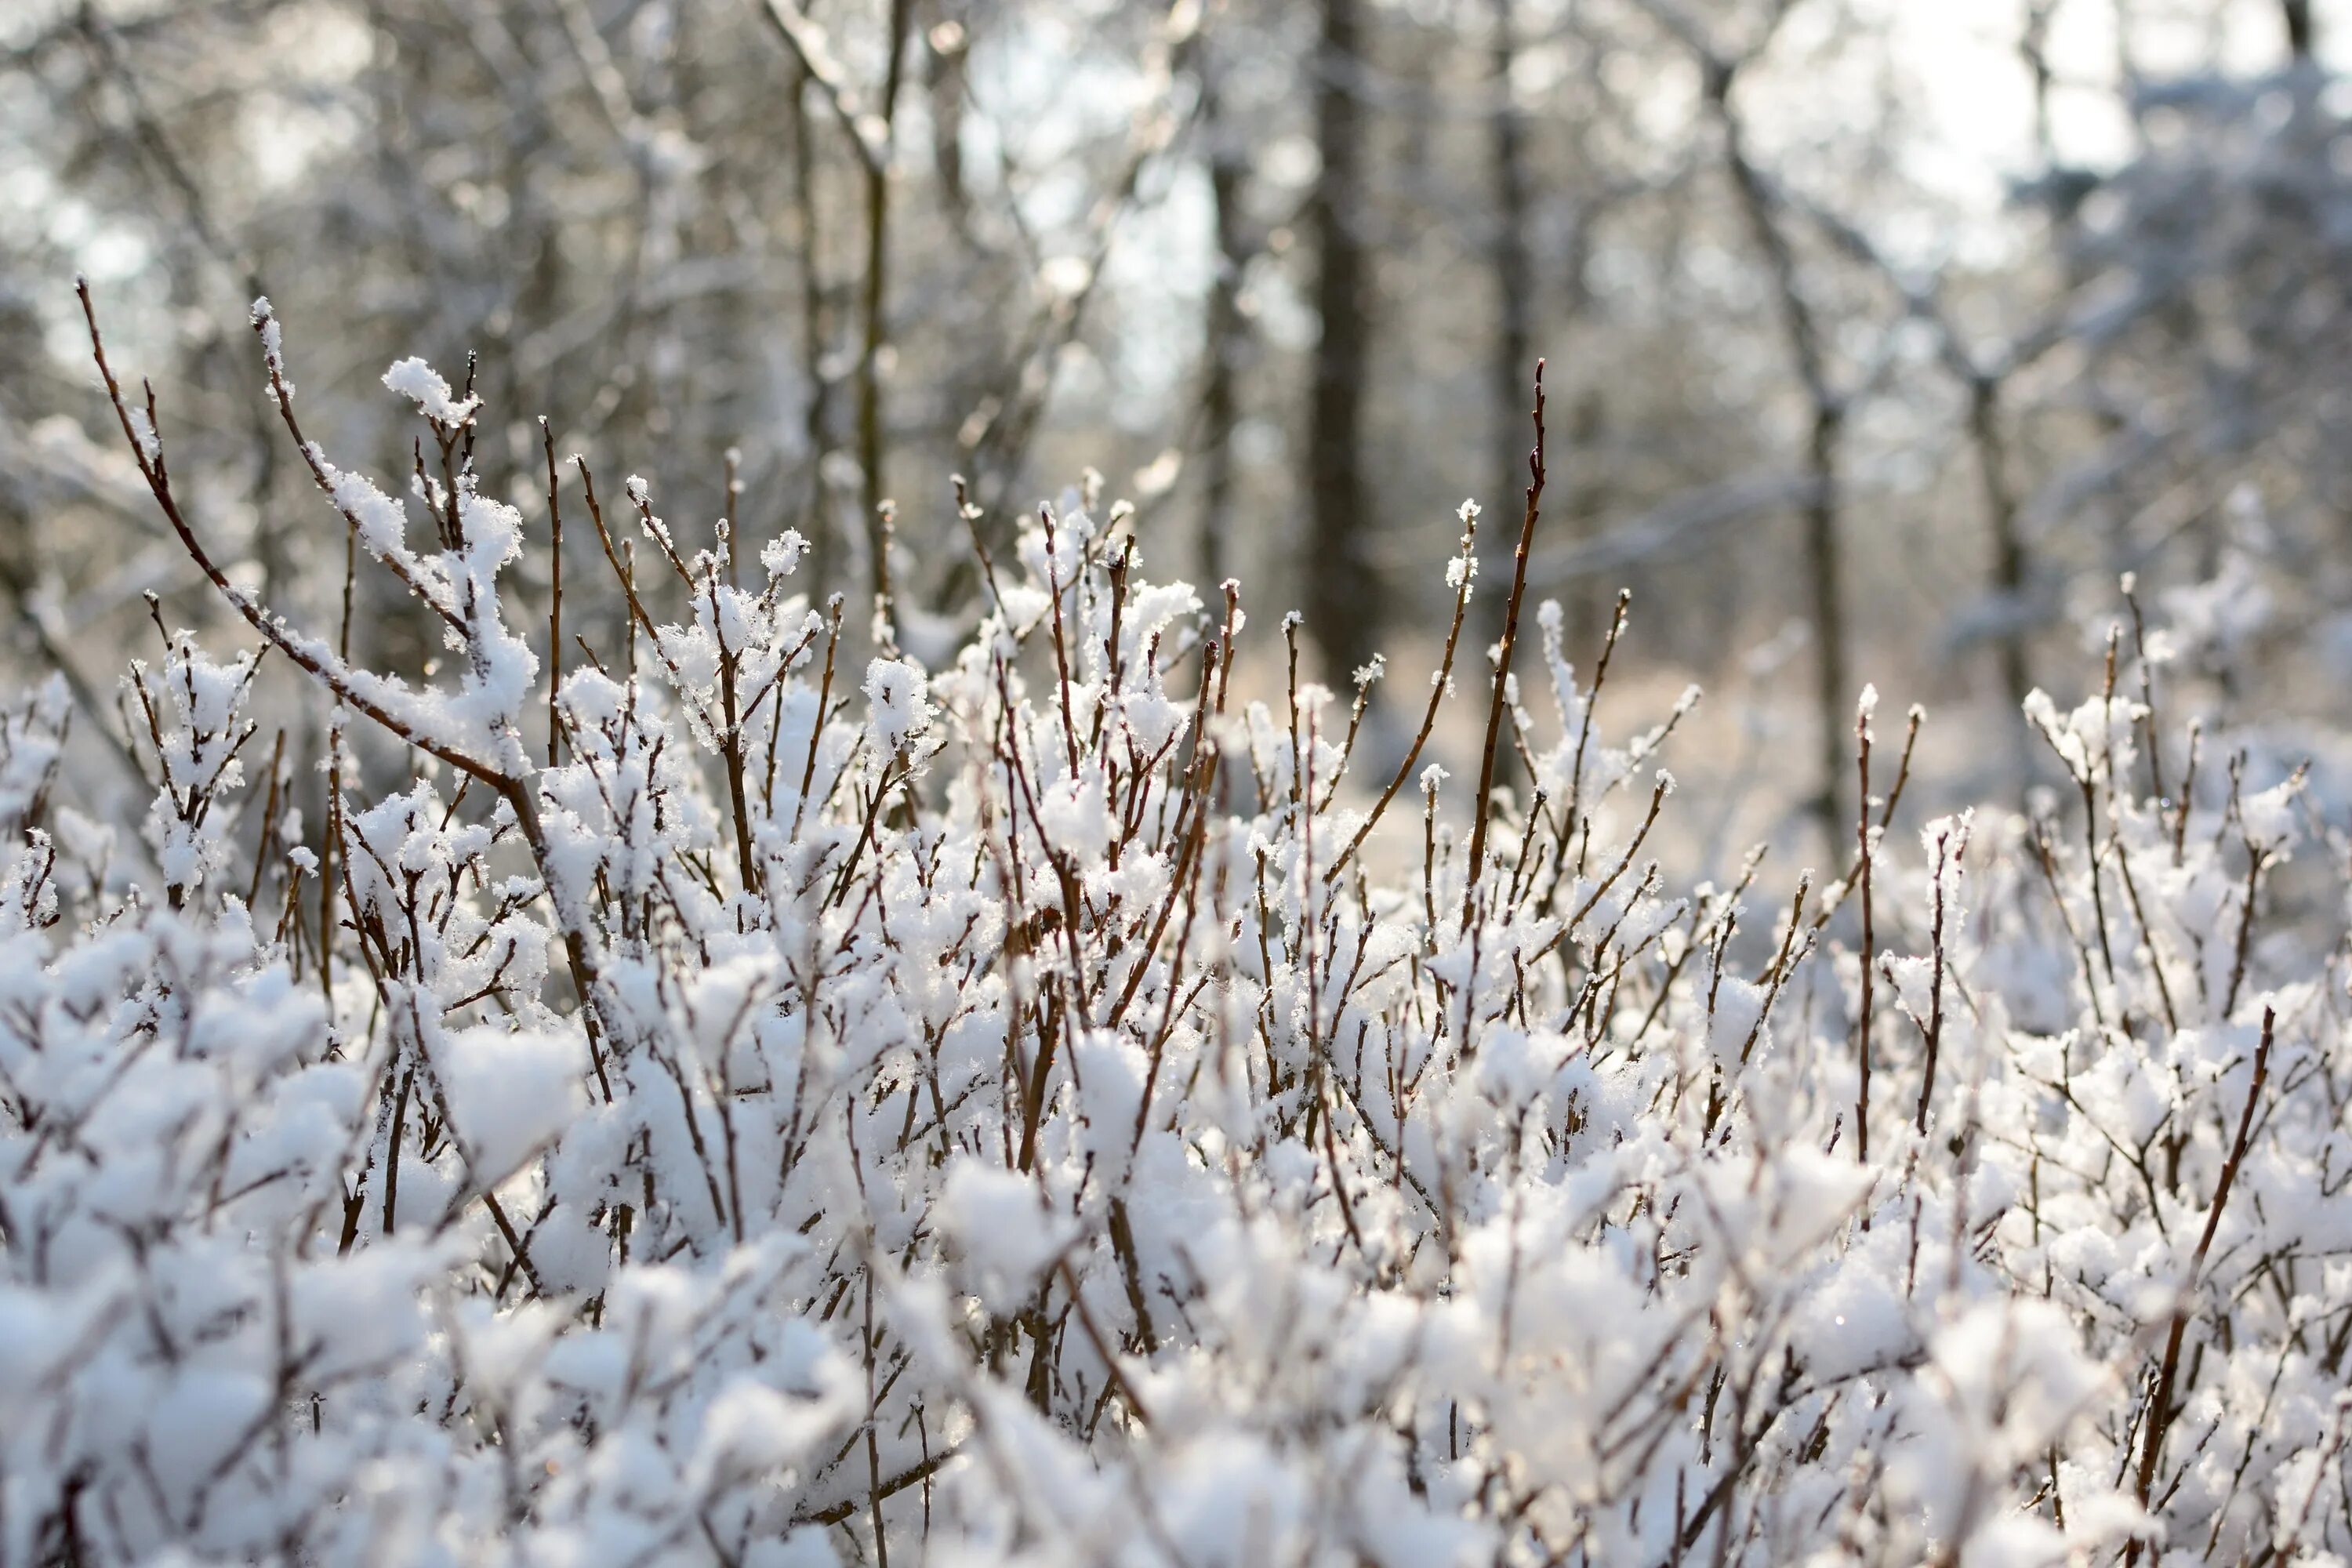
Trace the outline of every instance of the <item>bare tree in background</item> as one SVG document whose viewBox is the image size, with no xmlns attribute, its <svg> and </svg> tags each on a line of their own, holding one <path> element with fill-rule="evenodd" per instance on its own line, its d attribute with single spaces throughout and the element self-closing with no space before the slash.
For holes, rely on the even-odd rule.
<svg viewBox="0 0 2352 1568">
<path fill-rule="evenodd" d="M 21 0 L 0 9 L 0 285 L 14 374 L 0 394 L 0 561 L 24 668 L 62 649 L 104 728 L 114 654 L 152 632 L 130 584 L 152 576 L 172 617 L 210 614 L 90 443 L 88 376 L 55 357 L 73 271 L 130 286 L 121 339 L 194 420 L 173 458 L 242 571 L 318 617 L 339 610 L 342 560 L 299 526 L 315 502 L 251 396 L 241 315 L 264 281 L 290 328 L 329 331 L 303 393 L 320 441 L 398 473 L 409 453 L 367 396 L 392 359 L 481 354 L 478 393 L 646 477 L 677 529 L 798 527 L 825 587 L 863 594 L 884 579 L 876 511 L 898 499 L 901 629 L 919 656 L 985 596 L 946 481 L 964 474 L 990 543 L 1092 463 L 1159 528 L 1139 466 L 1174 447 L 1177 558 L 1213 582 L 1263 549 L 1298 588 L 1328 677 L 1444 625 L 1448 595 L 1426 566 L 1464 493 L 1494 505 L 1522 483 L 1528 369 L 1551 357 L 1557 489 L 1531 584 L 1564 599 L 1570 656 L 1587 665 L 1621 583 L 1663 611 L 1633 661 L 1717 683 L 1801 620 L 1813 650 L 1749 710 L 1785 757 L 1764 789 L 1827 809 L 1850 782 L 1850 703 L 1860 671 L 1991 733 L 2037 677 L 2056 677 L 2061 628 L 2131 569 L 2147 598 L 2240 557 L 2332 648 L 2352 432 L 2337 384 L 2352 327 L 2343 291 L 2352 189 L 2328 11 L 2305 0 L 2125 5 L 2116 43 L 2083 44 L 2079 0 L 2022 0 L 1975 66 L 2013 74 L 2020 122 L 1949 137 L 1914 108 L 1906 21 L 1848 0 L 1492 0 L 1456 5 L 1069 0 Z M 2007 205 L 1937 192 L 1914 153 L 1980 158 L 2013 130 Z M 440 651 L 375 605 L 364 575 L 354 589 L 360 652 L 412 672 Z M 480 432 L 486 474 L 538 469 L 528 424 Z M 2134 131 L 2104 162 L 2069 132 L 2100 94 Z M 2268 58 L 2164 63 L 2183 22 Z M 1492 528 L 1471 636 L 1486 637 L 1510 531 Z M 1985 745 L 1973 791 L 2006 793 L 2019 753 Z M 600 651 L 625 630 L 583 605 L 563 630 Z M 594 565 L 593 538 L 572 531 L 565 573 Z"/>
<path fill-rule="evenodd" d="M 866 158 L 867 258 L 863 301 L 864 331 L 858 381 L 858 451 L 874 589 L 877 599 L 887 598 L 891 591 L 887 537 L 881 513 L 887 498 L 882 363 L 887 335 L 887 279 L 890 160 L 908 35 L 913 16 L 913 0 L 889 0 L 885 74 L 879 95 L 879 153 Z"/>
<path fill-rule="evenodd" d="M 1492 151 L 1494 209 L 1489 228 L 1490 257 L 1496 291 L 1496 326 L 1491 373 L 1494 396 L 1496 496 L 1506 502 L 1526 480 L 1528 433 L 1525 409 L 1532 374 L 1531 318 L 1536 300 L 1528 253 L 1528 195 L 1520 118 L 1513 90 L 1517 18 L 1515 0 L 1492 0 Z M 1482 549 L 1482 575 L 1491 584 L 1507 582 L 1513 542 L 1507 528 L 1490 529 Z M 1488 594 L 1485 621 L 1499 630 L 1500 595 Z"/>
<path fill-rule="evenodd" d="M 1308 529 L 1303 563 L 1308 628 L 1339 677 L 1369 660 L 1382 625 L 1381 584 L 1370 550 L 1373 519 L 1363 478 L 1360 444 L 1371 326 L 1365 250 L 1354 226 L 1362 221 L 1365 199 L 1366 134 L 1360 99 L 1363 62 L 1358 0 L 1320 0 L 1320 44 L 1314 64 L 1315 133 L 1321 162 L 1309 215 L 1316 250 L 1314 297 L 1319 329 L 1313 363 L 1307 478 Z"/>
<path fill-rule="evenodd" d="M 2281 0 L 2283 16 L 2291 57 L 2298 63 L 2309 60 L 2313 57 L 2315 46 L 2315 25 L 2311 0 Z"/>
<path fill-rule="evenodd" d="M 1213 213 L 1213 271 L 1204 312 L 1199 446 L 1202 473 L 1196 555 L 1202 583 L 1214 585 L 1231 574 L 1235 565 L 1229 538 L 1235 525 L 1235 431 L 1239 417 L 1237 361 L 1244 350 L 1246 330 L 1240 305 L 1242 276 L 1247 258 L 1241 206 L 1248 161 L 1244 130 L 1224 107 L 1223 53 L 1213 37 L 1202 47 L 1198 72 L 1199 114 Z"/>
<path fill-rule="evenodd" d="M 1840 804 L 1847 786 L 1845 721 L 1853 701 L 1848 661 L 1842 534 L 1842 447 L 1848 410 L 1848 395 L 1832 382 L 1823 325 L 1810 299 L 1780 196 L 1749 153 L 1747 127 L 1732 96 L 1742 71 L 1764 52 L 1788 7 L 1776 8 L 1763 35 L 1736 55 L 1723 52 L 1698 33 L 1679 8 L 1659 4 L 1655 13 L 1693 53 L 1700 72 L 1702 98 L 1717 135 L 1723 165 L 1769 280 L 1775 310 L 1807 407 L 1802 462 L 1808 494 L 1801 510 L 1804 573 L 1815 653 L 1816 782 L 1811 808 L 1829 831 L 1849 817 Z"/>
<path fill-rule="evenodd" d="M 830 54 L 826 37 L 792 0 L 765 0 L 767 16 L 793 51 L 804 79 L 814 79 L 830 103 L 862 173 L 864 251 L 862 263 L 856 380 L 856 441 L 870 588 L 878 603 L 891 595 L 891 574 L 882 510 L 887 496 L 883 373 L 888 337 L 891 180 L 898 105 L 914 14 L 914 0 L 887 0 L 881 80 L 869 103 Z"/>
</svg>

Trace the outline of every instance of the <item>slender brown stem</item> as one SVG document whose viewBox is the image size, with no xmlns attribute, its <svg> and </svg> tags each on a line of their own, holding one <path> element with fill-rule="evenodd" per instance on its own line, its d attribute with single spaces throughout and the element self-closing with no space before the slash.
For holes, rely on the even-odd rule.
<svg viewBox="0 0 2352 1568">
<path fill-rule="evenodd" d="M 1856 723 L 1858 795 L 1856 824 L 1859 861 L 1862 937 L 1856 1048 L 1858 1080 L 1855 1125 L 1858 1163 L 1867 1163 L 1873 1033 L 1874 917 L 1873 888 L 1873 830 L 1870 816 L 1870 752 L 1872 735 L 1867 705 L 1858 712 Z"/>
<path fill-rule="evenodd" d="M 548 767 L 554 768 L 559 763 L 562 727 L 558 712 L 558 696 L 562 672 L 562 525 L 554 447 L 548 421 L 542 416 L 540 420 L 547 472 L 547 491 L 551 527 L 551 574 L 548 689 Z"/>
<path fill-rule="evenodd" d="M 1473 801 L 1474 824 L 1468 854 L 1464 913 L 1465 927 L 1471 920 L 1485 855 L 1490 813 L 1488 797 L 1493 790 L 1498 749 L 1528 561 L 1546 475 L 1544 360 L 1538 360 L 1535 375 L 1534 446 L 1529 455 L 1530 481 L 1527 489 L 1523 526 L 1514 555 L 1513 580 L 1507 602 L 1502 638 L 1498 649 L 1476 795 Z"/>
<path fill-rule="evenodd" d="M 816 709 L 812 719 L 810 735 L 789 839 L 797 841 L 813 784 L 820 741 L 824 730 L 835 677 L 836 655 L 843 624 L 844 604 L 841 595 L 835 595 L 829 603 L 829 628 L 825 660 Z"/>
<path fill-rule="evenodd" d="M 1920 1093 L 1916 1114 L 1916 1130 L 1925 1137 L 1937 1068 L 1943 1026 L 1946 959 L 1946 930 L 1948 911 L 1947 868 L 1957 868 L 1966 852 L 1968 838 L 1964 829 L 1954 843 L 1952 834 L 1938 835 L 1936 847 L 1932 915 L 1929 1016 L 1923 1027 L 1925 1048 Z"/>
<path fill-rule="evenodd" d="M 1405 784 L 1433 732 L 1439 711 L 1452 686 L 1451 674 L 1470 598 L 1475 574 L 1477 509 L 1466 502 L 1461 515 L 1465 528 L 1459 545 L 1460 580 L 1456 585 L 1456 600 L 1438 668 L 1433 679 L 1430 696 L 1419 728 L 1406 753 L 1369 815 L 1324 874 L 1327 882 L 1337 879 L 1371 832 Z"/>
</svg>

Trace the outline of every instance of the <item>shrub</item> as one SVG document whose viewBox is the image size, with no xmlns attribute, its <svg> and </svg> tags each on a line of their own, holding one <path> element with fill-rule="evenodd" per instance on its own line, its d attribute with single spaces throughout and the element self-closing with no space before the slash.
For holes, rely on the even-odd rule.
<svg viewBox="0 0 2352 1568">
<path fill-rule="evenodd" d="M 263 645 L 299 667 L 335 710 L 333 805 L 313 848 L 270 784 L 257 830 L 238 832 L 257 654 L 219 662 L 184 632 L 129 682 L 158 784 L 146 827 L 160 898 L 109 877 L 91 836 L 43 830 L 64 705 L 39 695 L 0 725 L 0 798 L 13 850 L 0 946 L 0 1562 L 1170 1563 L 2336 1562 L 2349 1552 L 2343 1390 L 2352 1325 L 2352 1060 L 2337 942 L 2258 942 L 2272 872 L 2318 834 L 2294 776 L 2259 790 L 2242 767 L 2159 742 L 2158 644 L 2126 639 L 2082 707 L 2032 706 L 2073 791 L 2037 816 L 1935 820 L 1912 856 L 1887 837 L 1910 767 L 1857 722 L 1863 816 L 1846 874 L 1762 900 L 1756 862 L 1731 886 L 1673 889 L 1658 865 L 1673 721 L 1612 745 L 1595 719 L 1609 653 L 1580 680 L 1547 606 L 1520 650 L 1516 583 L 1498 661 L 1524 651 L 1551 689 L 1545 718 L 1482 672 L 1486 775 L 1517 752 L 1528 791 L 1451 792 L 1423 747 L 1367 783 L 1355 747 L 1378 668 L 1346 705 L 1295 675 L 1278 704 L 1233 693 L 1242 601 L 1148 582 L 1123 510 L 1039 510 L 1004 559 L 980 552 L 985 616 L 944 666 L 845 658 L 844 611 L 796 590 L 797 538 L 689 551 L 631 480 L 638 573 L 582 464 L 579 496 L 627 603 L 629 640 L 552 680 L 503 572 L 524 548 L 522 518 L 477 483 L 472 401 L 411 361 L 386 376 L 425 421 L 412 507 L 300 444 L 331 510 L 445 631 L 453 673 L 424 686 L 363 668 L 231 584 L 179 505 L 159 411 L 114 391 L 125 438 L 165 518 Z M 418 759 L 404 788 L 361 798 L 343 724 L 380 726 Z M 301 444 L 275 321 L 257 306 L 272 398 Z M 1423 742 L 1459 675 L 1454 636 L 1429 689 Z M 1477 553 L 1467 533 L 1453 573 L 1459 634 Z"/>
</svg>

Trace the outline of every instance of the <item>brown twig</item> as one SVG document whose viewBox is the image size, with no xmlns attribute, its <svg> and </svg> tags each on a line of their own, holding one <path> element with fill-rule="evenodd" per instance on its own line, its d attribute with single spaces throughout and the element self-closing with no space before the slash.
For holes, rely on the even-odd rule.
<svg viewBox="0 0 2352 1568">
<path fill-rule="evenodd" d="M 1544 360 L 1538 360 L 1534 380 L 1535 402 L 1531 414 L 1536 439 L 1528 458 L 1530 479 L 1527 489 L 1522 530 L 1515 551 L 1513 576 L 1496 660 L 1477 788 L 1473 803 L 1473 827 L 1468 854 L 1463 919 L 1466 927 L 1471 920 L 1485 855 L 1497 754 L 1528 561 L 1546 476 Z"/>
<path fill-rule="evenodd" d="M 548 690 L 548 767 L 554 768 L 559 763 L 562 727 L 558 712 L 558 693 L 562 683 L 562 524 L 554 446 L 548 420 L 543 416 L 539 420 L 547 468 L 547 492 L 551 531 L 551 573 Z"/>
<path fill-rule="evenodd" d="M 1419 728 L 1406 753 L 1369 815 L 1324 874 L 1327 881 L 1336 879 L 1371 832 L 1405 784 L 1432 733 L 1443 703 L 1451 688 L 1452 671 L 1475 576 L 1476 521 L 1479 514 L 1475 505 L 1465 503 L 1461 515 L 1465 529 L 1459 545 L 1460 580 L 1456 586 L 1455 605 L 1437 670 L 1433 677 L 1431 694 Z"/>
<path fill-rule="evenodd" d="M 1873 1033 L 1873 974 L 1874 939 L 1874 912 L 1873 890 L 1873 832 L 1870 818 L 1870 754 L 1872 737 L 1869 706 L 1860 707 L 1856 717 L 1858 799 L 1856 824 L 1861 902 L 1862 942 L 1856 1037 L 1857 1089 L 1855 1121 L 1858 1163 L 1867 1163 Z"/>
</svg>

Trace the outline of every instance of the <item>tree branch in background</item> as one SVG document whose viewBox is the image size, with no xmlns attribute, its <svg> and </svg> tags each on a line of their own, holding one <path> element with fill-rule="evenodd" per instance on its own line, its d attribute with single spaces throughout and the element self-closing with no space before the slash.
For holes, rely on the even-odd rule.
<svg viewBox="0 0 2352 1568">
<path fill-rule="evenodd" d="M 1810 807 L 1827 833 L 1836 834 L 1844 779 L 1843 717 L 1850 697 L 1841 531 L 1841 447 L 1849 398 L 1831 380 L 1822 325 L 1806 292 L 1776 193 L 1749 153 L 1746 125 L 1732 99 L 1741 71 L 1763 52 L 1789 7 L 1774 7 L 1763 36 L 1736 56 L 1720 52 L 1675 0 L 1642 0 L 1645 9 L 1689 50 L 1699 72 L 1702 100 L 1717 131 L 1724 167 L 1771 284 L 1774 305 L 1808 412 L 1803 465 L 1811 488 L 1802 511 L 1804 557 L 1815 647 L 1816 784 Z"/>
</svg>

